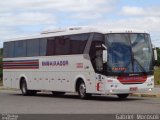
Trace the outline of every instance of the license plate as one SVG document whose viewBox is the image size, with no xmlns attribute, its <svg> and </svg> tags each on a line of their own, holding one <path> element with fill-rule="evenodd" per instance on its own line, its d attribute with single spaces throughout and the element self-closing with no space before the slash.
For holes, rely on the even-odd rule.
<svg viewBox="0 0 160 120">
<path fill-rule="evenodd" d="M 139 89 L 136 87 L 132 87 L 131 86 L 130 91 L 137 91 Z"/>
</svg>

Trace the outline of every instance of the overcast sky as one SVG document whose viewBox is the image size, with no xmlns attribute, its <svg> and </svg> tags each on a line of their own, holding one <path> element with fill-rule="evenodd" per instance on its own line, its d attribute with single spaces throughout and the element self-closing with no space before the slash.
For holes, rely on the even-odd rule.
<svg viewBox="0 0 160 120">
<path fill-rule="evenodd" d="M 106 26 L 106 29 L 113 28 L 122 28 L 120 27 L 126 28 L 141 29 L 148 30 L 151 34 L 151 38 L 155 46 L 160 47 L 160 0 L 1 0 L 0 5 L 0 47 L 3 47 L 3 42 L 9 38 L 13 38 L 19 36 L 35 34 L 39 34 L 42 31 L 50 29 L 61 28 L 71 26 Z"/>
</svg>

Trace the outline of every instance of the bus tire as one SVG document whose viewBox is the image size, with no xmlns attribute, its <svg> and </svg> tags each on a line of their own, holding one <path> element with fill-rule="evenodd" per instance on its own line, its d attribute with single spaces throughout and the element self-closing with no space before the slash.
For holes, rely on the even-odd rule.
<svg viewBox="0 0 160 120">
<path fill-rule="evenodd" d="M 124 99 L 128 97 L 130 95 L 128 94 L 117 94 L 117 95 L 120 99 Z"/>
<path fill-rule="evenodd" d="M 26 83 L 25 79 L 23 79 L 20 85 L 20 90 L 21 88 L 22 95 L 26 96 L 29 95 L 29 91 L 27 87 L 27 83 Z"/>
<path fill-rule="evenodd" d="M 26 96 L 31 95 L 36 95 L 37 91 L 35 90 L 28 90 L 26 81 L 27 80 L 23 79 L 20 85 L 20 90 L 21 88 L 22 95 Z"/>
<path fill-rule="evenodd" d="M 35 90 L 29 90 L 29 94 L 27 94 L 33 96 L 37 95 L 37 91 Z"/>
<path fill-rule="evenodd" d="M 82 80 L 79 84 L 78 89 L 78 93 L 80 98 L 82 99 L 86 99 L 90 97 L 92 95 L 88 93 L 86 93 L 86 86 L 84 82 Z"/>
</svg>

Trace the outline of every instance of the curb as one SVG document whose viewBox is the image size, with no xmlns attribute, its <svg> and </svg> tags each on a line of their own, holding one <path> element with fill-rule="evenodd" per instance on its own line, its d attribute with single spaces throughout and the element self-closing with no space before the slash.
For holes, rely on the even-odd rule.
<svg viewBox="0 0 160 120">
<path fill-rule="evenodd" d="M 143 93 L 133 93 L 135 94 L 131 94 L 130 96 L 141 97 L 147 97 L 156 98 L 160 98 L 160 93 L 155 94 L 157 93 L 145 93 L 147 94 Z"/>
<path fill-rule="evenodd" d="M 19 91 L 17 90 L 19 89 L 11 88 L 6 88 L 2 86 L 0 86 L 0 91 L 7 90 Z"/>
</svg>

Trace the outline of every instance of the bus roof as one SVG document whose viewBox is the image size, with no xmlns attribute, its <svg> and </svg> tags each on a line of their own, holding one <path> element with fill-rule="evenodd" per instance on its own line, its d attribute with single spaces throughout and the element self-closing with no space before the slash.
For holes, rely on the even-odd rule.
<svg viewBox="0 0 160 120">
<path fill-rule="evenodd" d="M 57 29 L 44 31 L 37 35 L 27 36 L 26 36 L 15 38 L 8 39 L 7 41 L 11 41 L 24 40 L 30 39 L 43 38 L 51 37 L 55 36 L 68 35 L 74 34 L 87 33 L 95 32 L 104 34 L 115 33 L 149 33 L 143 30 L 129 29 L 122 28 L 124 29 L 120 28 L 121 29 L 117 28 L 119 29 L 107 29 L 107 27 L 96 27 L 80 26 L 76 26 L 74 27 L 63 28 Z"/>
</svg>

